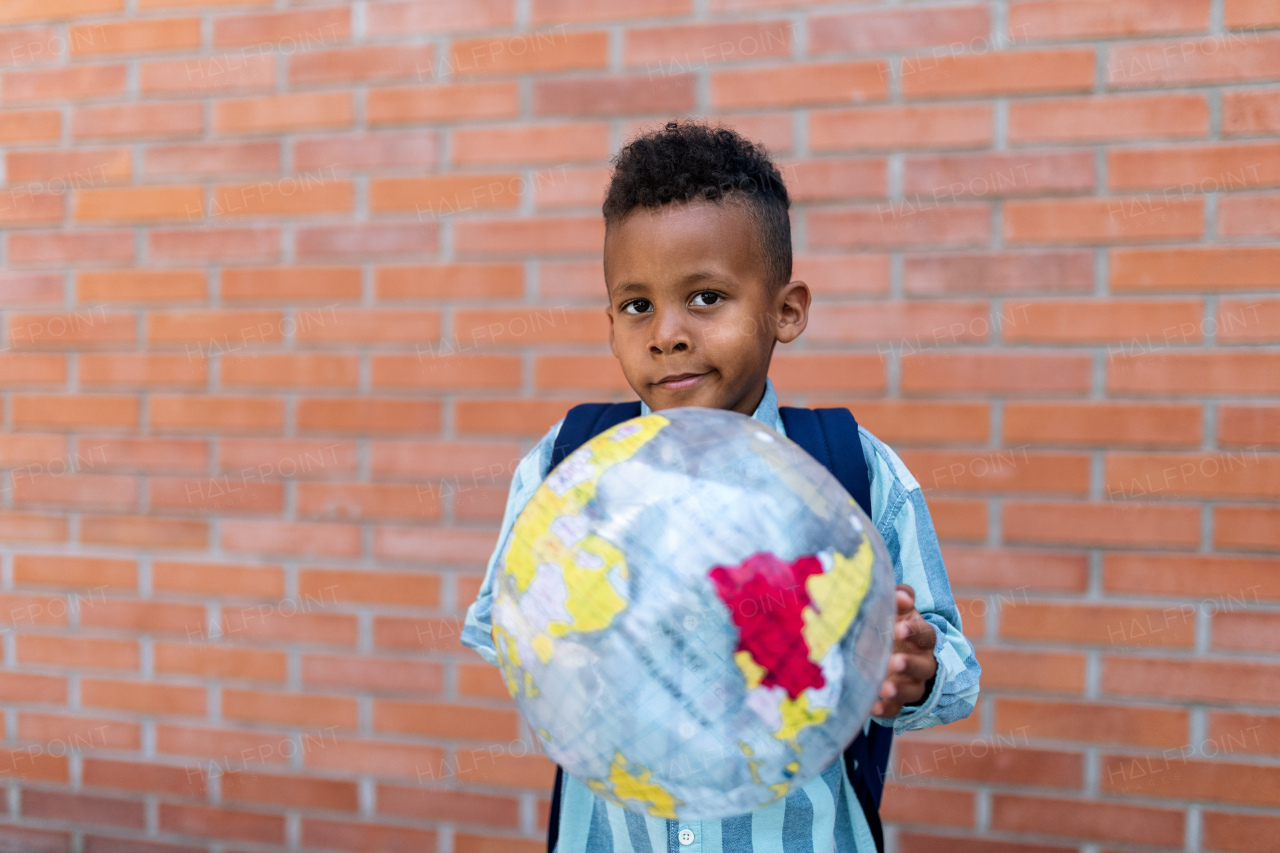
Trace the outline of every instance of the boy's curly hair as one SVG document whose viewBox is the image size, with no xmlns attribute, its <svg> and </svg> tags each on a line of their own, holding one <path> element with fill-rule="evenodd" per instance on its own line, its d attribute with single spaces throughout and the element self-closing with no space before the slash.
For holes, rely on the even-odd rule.
<svg viewBox="0 0 1280 853">
<path fill-rule="evenodd" d="M 635 138 L 613 158 L 614 169 L 602 209 L 607 229 L 639 207 L 655 208 L 674 201 L 702 200 L 742 204 L 757 226 L 767 282 L 773 292 L 791 280 L 792 252 L 788 193 L 781 175 L 763 146 L 749 141 L 733 130 L 696 121 L 669 121 L 664 128 Z"/>
</svg>

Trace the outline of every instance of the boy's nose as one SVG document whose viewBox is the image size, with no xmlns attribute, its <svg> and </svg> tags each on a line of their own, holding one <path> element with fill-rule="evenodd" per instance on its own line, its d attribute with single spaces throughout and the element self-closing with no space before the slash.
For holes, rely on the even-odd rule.
<svg viewBox="0 0 1280 853">
<path fill-rule="evenodd" d="M 660 353 L 666 353 L 688 349 L 692 343 L 688 328 L 682 316 L 677 312 L 658 312 L 653 325 L 653 337 L 651 341 L 651 349 Z"/>
</svg>

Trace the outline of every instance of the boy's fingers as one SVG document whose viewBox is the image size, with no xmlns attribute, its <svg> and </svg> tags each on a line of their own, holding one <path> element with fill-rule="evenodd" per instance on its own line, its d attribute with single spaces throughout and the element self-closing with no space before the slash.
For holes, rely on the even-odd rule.
<svg viewBox="0 0 1280 853">
<path fill-rule="evenodd" d="M 909 584 L 898 584 L 896 588 L 896 592 L 895 596 L 898 616 L 905 615 L 914 609 L 914 603 L 915 597 L 914 590 Z"/>
<path fill-rule="evenodd" d="M 921 684 L 926 682 L 936 674 L 936 661 L 932 656 L 900 654 L 894 654 L 891 659 L 890 666 L 890 679 L 896 679 L 898 686 L 898 692 L 901 693 L 905 681 L 909 680 Z"/>
<path fill-rule="evenodd" d="M 899 642 L 895 644 L 895 648 L 905 642 L 917 648 L 932 650 L 936 643 L 936 633 L 931 625 L 916 611 L 895 623 L 895 639 Z"/>
</svg>

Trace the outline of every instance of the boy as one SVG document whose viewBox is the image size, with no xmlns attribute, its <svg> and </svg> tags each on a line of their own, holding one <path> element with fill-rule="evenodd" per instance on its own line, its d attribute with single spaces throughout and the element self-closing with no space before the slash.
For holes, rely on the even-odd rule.
<svg viewBox="0 0 1280 853">
<path fill-rule="evenodd" d="M 609 344 L 629 384 L 642 399 L 641 414 L 686 405 L 729 409 L 755 418 L 785 434 L 768 368 L 775 343 L 796 340 L 806 326 L 811 293 L 803 281 L 790 281 L 792 260 L 788 195 L 779 172 L 763 151 L 730 130 L 673 121 L 663 129 L 636 139 L 619 153 L 603 210 L 607 225 L 603 257 L 608 298 Z M 899 581 L 894 651 L 873 712 L 873 719 L 901 733 L 966 718 L 977 699 L 980 668 L 964 635 L 920 487 L 893 452 L 863 428 L 859 433 L 871 480 L 873 522 L 886 543 Z M 875 853 L 874 840 L 838 756 L 822 774 L 767 807 L 719 821 L 669 821 L 618 808 L 566 773 L 556 853 L 792 853 Z M 515 519 L 547 473 L 561 419 L 522 460 L 514 473 L 498 542 L 476 601 L 469 607 L 461 640 L 492 664 L 498 665 L 490 634 L 491 576 Z"/>
</svg>

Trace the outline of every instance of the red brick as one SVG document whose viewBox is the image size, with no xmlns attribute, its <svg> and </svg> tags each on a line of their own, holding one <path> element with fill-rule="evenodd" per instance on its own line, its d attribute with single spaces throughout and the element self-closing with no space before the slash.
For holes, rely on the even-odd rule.
<svg viewBox="0 0 1280 853">
<path fill-rule="evenodd" d="M 1006 502 L 1003 508 L 1002 528 L 1006 542 L 1103 547 L 1154 547 L 1191 549 L 1200 545 L 1199 507 L 1185 504 L 1145 504 L 1133 502 L 1090 503 Z"/>
<path fill-rule="evenodd" d="M 214 105 L 213 126 L 216 133 L 224 134 L 278 132 L 319 128 L 336 128 L 352 126 L 354 115 L 352 97 L 347 93 L 317 93 L 313 94 L 293 94 L 237 100 L 220 100 Z"/>
<path fill-rule="evenodd" d="M 1250 136 L 1280 133 L 1280 91 L 1271 90 L 1267 91 L 1227 91 L 1222 94 L 1222 131 L 1225 136 Z"/>
<path fill-rule="evenodd" d="M 295 230 L 295 243 L 298 256 L 302 258 L 337 258 L 351 256 L 370 256 L 421 255 L 435 252 L 438 244 L 439 227 L 433 223 L 413 224 L 350 224 L 339 226 L 300 227 Z"/>
<path fill-rule="evenodd" d="M 400 46 L 383 44 L 375 47 L 360 47 L 298 53 L 288 56 L 288 78 L 292 85 L 329 84 L 422 80 L 431 75 L 435 53 L 430 45 L 412 45 Z"/>
<path fill-rule="evenodd" d="M 82 385 L 112 387 L 146 387 L 169 386 L 203 387 L 207 380 L 207 370 L 204 358 L 193 359 L 186 356 L 130 353 L 110 354 L 95 354 L 85 353 L 80 355 L 79 368 L 79 378 Z"/>
<path fill-rule="evenodd" d="M 203 717 L 207 712 L 207 690 L 203 687 L 143 681 L 121 681 L 85 678 L 81 683 L 81 701 L 86 708 L 107 708 L 151 714 L 171 715 L 176 714 Z M 86 761 L 84 784 L 95 784 Z M 184 777 L 183 791 L 196 777 Z"/>
<path fill-rule="evenodd" d="M 1191 800 L 1221 801 L 1273 807 L 1280 803 L 1280 768 L 1241 763 L 1189 760 L 1176 753 L 1172 755 L 1146 756 L 1102 755 L 1100 781 L 1103 792 Z"/>
<path fill-rule="evenodd" d="M 1218 214 L 1218 233 L 1225 237 L 1267 237 L 1280 234 L 1280 198 L 1273 196 L 1228 196 L 1220 199 Z"/>
<path fill-rule="evenodd" d="M 518 112 L 518 96 L 516 84 L 511 82 L 486 82 L 412 87 L 403 89 L 371 89 L 367 95 L 367 121 L 371 126 L 488 118 L 513 118 Z"/>
<path fill-rule="evenodd" d="M 1042 844 L 1021 843 L 993 840 L 986 838 L 961 838 L 926 835 L 921 833 L 899 830 L 896 836 L 899 853 L 926 853 L 944 848 L 949 853 L 1073 853 L 1079 848 Z"/>
<path fill-rule="evenodd" d="M 115 189 L 87 189 L 76 192 L 74 218 L 82 221 L 155 222 L 170 220 L 189 221 L 202 219 L 203 193 L 199 187 L 174 187 L 134 187 Z"/>
<path fill-rule="evenodd" d="M 829 305 L 822 311 L 810 316 L 807 331 L 811 339 L 825 343 L 836 342 L 884 342 L 900 346 L 907 351 L 986 341 L 990 329 L 988 303 L 974 301 L 954 302 L 930 301 L 913 303 L 873 302 Z"/>
<path fill-rule="evenodd" d="M 359 808 L 357 783 L 353 780 L 339 780 L 290 775 L 259 773 L 236 769 L 223 772 L 221 776 L 222 795 L 225 800 L 313 808 L 334 811 L 356 812 Z"/>
<path fill-rule="evenodd" d="M 284 573 L 279 567 L 265 566 L 240 566 L 223 563 L 174 562 L 167 560 L 156 560 L 153 566 L 153 585 L 156 591 L 216 597 L 235 597 L 279 600 L 284 594 Z"/>
<path fill-rule="evenodd" d="M 1028 252 L 989 254 L 929 255 L 909 256 L 904 259 L 903 285 L 907 294 L 925 296 L 970 293 L 1010 294 L 1021 292 L 1093 292 L 1093 256 L 1085 251 L 1062 251 L 1058 252 Z"/>
<path fill-rule="evenodd" d="M 123 64 L 111 65 L 79 65 L 70 67 L 20 71 L 8 71 L 3 74 L 3 101 L 8 104 L 44 101 L 74 101 L 125 94 L 126 68 Z"/>
<path fill-rule="evenodd" d="M 948 394 L 981 392 L 985 393 L 1083 396 L 1091 386 L 1091 365 L 1088 356 L 1078 355 L 991 353 L 965 353 L 953 351 L 906 353 L 902 358 L 902 389 L 905 394 Z"/>
<path fill-rule="evenodd" d="M 161 832 L 231 839 L 261 843 L 283 843 L 285 836 L 284 816 L 199 805 L 171 803 L 165 803 L 159 805 L 158 821 Z"/>
<path fill-rule="evenodd" d="M 653 27 L 629 27 L 624 34 L 623 56 L 626 66 L 643 66 L 649 74 L 676 73 L 741 61 L 756 61 L 766 58 L 786 57 L 791 55 L 795 25 L 787 20 L 764 19 L 756 21 Z"/>
<path fill-rule="evenodd" d="M 373 727 L 375 731 L 414 734 L 435 737 L 506 741 L 517 738 L 518 716 L 514 710 L 468 707 L 455 704 L 441 704 L 375 699 L 373 710 Z"/>
<path fill-rule="evenodd" d="M 280 229 L 258 224 L 253 228 L 181 229 L 150 228 L 148 235 L 148 248 L 150 256 L 155 259 L 172 261 L 231 260 L 266 262 L 279 259 L 281 252 L 281 234 Z"/>
<path fill-rule="evenodd" d="M 1271 79 L 1280 76 L 1280 36 L 1255 33 L 1200 36 L 1180 41 L 1158 42 L 1147 41 L 1111 47 L 1107 52 L 1105 74 L 1107 84 L 1113 88 L 1153 88 L 1167 86 L 1244 82 Z"/>
<path fill-rule="evenodd" d="M 139 76 L 141 92 L 149 96 L 179 94 L 195 95 L 252 91 L 266 92 L 273 90 L 276 73 L 276 60 L 274 55 L 265 51 L 240 51 L 191 59 L 150 61 L 140 63 Z"/>
<path fill-rule="evenodd" d="M 1202 813 L 1202 837 L 1207 849 L 1245 853 L 1278 853 L 1280 849 L 1280 818 L 1260 814 L 1216 812 L 1207 810 Z"/>
<path fill-rule="evenodd" d="M 806 280 L 816 300 L 839 295 L 888 295 L 890 283 L 890 258 L 884 254 L 844 254 L 825 253 L 810 255 L 793 255 L 793 279 Z M 583 272 L 593 275 L 582 295 L 594 295 L 603 291 L 604 284 L 596 266 L 592 264 L 589 270 Z M 548 296 L 552 295 L 544 284 L 540 291 Z"/>
<path fill-rule="evenodd" d="M 13 226 L 31 224 L 50 224 L 62 221 L 64 217 L 64 196 L 36 193 L 36 189 L 43 190 L 42 186 L 36 185 L 35 189 L 24 187 L 12 189 L 9 202 L 0 206 L 0 225 Z"/>
<path fill-rule="evenodd" d="M 133 234 L 126 230 L 77 230 L 62 232 L 14 232 L 9 235 L 8 258 L 12 266 L 65 266 L 82 261 L 98 263 L 131 262 L 136 258 Z M 7 283 L 0 277 L 0 294 L 20 292 L 21 278 L 15 278 Z M 0 295 L 0 301 L 48 301 L 31 299 L 26 300 Z M 43 279 L 33 278 L 26 280 L 33 285 Z M 38 288 L 27 288 L 34 295 Z"/>
<path fill-rule="evenodd" d="M 1275 614 L 1227 611 L 1214 613 L 1211 644 L 1212 649 L 1256 654 L 1280 652 L 1280 619 Z"/>
<path fill-rule="evenodd" d="M 453 162 L 460 166 L 534 163 L 563 164 L 585 161 L 605 161 L 610 157 L 609 127 L 603 121 L 529 125 L 488 125 L 478 128 L 460 127 L 453 132 L 454 149 Z"/>
<path fill-rule="evenodd" d="M 951 790 L 932 785 L 926 786 L 890 783 L 885 786 L 879 812 L 883 821 L 894 823 L 943 825 L 970 828 L 974 826 L 976 799 L 973 791 Z"/>
<path fill-rule="evenodd" d="M 1088 494 L 1090 459 L 1084 454 L 1048 453 L 1030 453 L 1024 448 L 1010 450 L 972 451 L 902 450 L 899 455 L 915 476 L 925 492 L 974 492 Z"/>
<path fill-rule="evenodd" d="M 522 175 L 507 173 L 467 173 L 460 175 L 448 175 L 409 178 L 401 177 L 371 180 L 369 187 L 369 207 L 372 212 L 414 212 L 422 219 L 466 213 L 475 210 L 517 208 L 530 185 Z"/>
<path fill-rule="evenodd" d="M 33 110 L 31 111 L 5 111 L 0 126 L 0 142 L 11 144 L 29 142 L 56 141 L 61 135 L 61 112 L 57 110 Z"/>
<path fill-rule="evenodd" d="M 341 169 L 387 169 L 404 166 L 433 168 L 438 160 L 438 139 L 434 132 L 426 130 L 373 133 L 355 135 L 309 136 L 294 142 L 294 167 L 305 172 Z M 454 163 L 458 162 L 458 152 L 455 152 Z"/>
<path fill-rule="evenodd" d="M 995 729 L 996 733 L 1017 732 L 1044 739 L 1159 747 L 1179 747 L 1187 743 L 1189 736 L 1189 714 L 1186 710 L 1096 703 L 1036 700 L 998 697 L 996 701 L 996 716 Z"/>
<path fill-rule="evenodd" d="M 619 113 L 679 113 L 692 111 L 695 106 L 695 78 L 688 73 L 661 77 L 655 80 L 642 76 L 577 77 L 554 80 L 534 80 L 533 85 L 533 114 L 539 116 L 607 116 Z"/>
<path fill-rule="evenodd" d="M 283 682 L 286 676 L 286 659 L 285 652 L 243 648 L 228 648 L 214 644 L 197 645 L 189 641 L 174 643 L 159 642 L 154 644 L 154 665 L 157 673 L 173 673 L 219 680 L 239 680 Z"/>
<path fill-rule="evenodd" d="M 350 34 L 351 11 L 340 5 L 326 8 L 264 14 L 258 13 L 252 14 L 221 16 L 214 20 L 214 47 L 258 46 L 270 42 L 270 49 L 289 55 L 346 39 Z"/>
<path fill-rule="evenodd" d="M 1182 497 L 1275 499 L 1280 493 L 1280 456 L 1260 453 L 1253 448 L 1237 451 L 1224 451 L 1189 453 L 1142 454 L 1115 452 L 1107 454 L 1105 461 L 1104 487 L 1109 494 L 1143 498 Z"/>
<path fill-rule="evenodd" d="M 894 773 L 899 782 L 958 780 L 996 782 L 1013 785 L 1078 788 L 1082 781 L 1082 756 L 1077 753 L 1032 749 L 998 742 L 993 738 L 962 742 L 924 741 L 904 739 L 895 746 Z"/>
<path fill-rule="evenodd" d="M 1004 408 L 1004 439 L 1011 444 L 1025 442 L 1055 445 L 1080 446 L 1096 445 L 1161 446 L 1198 445 L 1201 440 L 1202 415 L 1199 407 L 1191 405 L 1144 405 L 1117 403 L 1026 403 L 1008 402 Z"/>
<path fill-rule="evenodd" d="M 407 2 L 390 2 L 373 4 L 367 11 L 366 26 L 368 35 L 389 35 L 402 36 L 407 33 L 437 33 L 461 30 L 508 28 L 515 23 L 514 3 L 509 0 L 410 0 Z"/>
<path fill-rule="evenodd" d="M 574 253 L 590 253 L 598 256 L 603 250 L 604 224 L 600 217 L 540 217 L 536 219 L 520 219 L 473 221 L 462 221 L 455 224 L 455 250 L 461 254 L 521 253 L 553 254 Z"/>
<path fill-rule="evenodd" d="M 459 832 L 454 837 L 454 847 L 455 853 L 538 853 L 546 848 L 544 843 L 507 837 L 481 836 Z M 548 782 L 538 787 L 544 787 L 552 783 Z"/>
<path fill-rule="evenodd" d="M 1280 447 L 1280 407 L 1254 406 L 1236 406 L 1220 405 L 1218 409 L 1217 434 L 1218 442 L 1220 446 Z"/>
<path fill-rule="evenodd" d="M 1004 206 L 1004 239 L 1012 243 L 1105 243 L 1200 238 L 1206 229 L 1203 199 L 1157 194 L 1101 199 L 1070 199 L 1050 201 L 1008 201 Z"/>
<path fill-rule="evenodd" d="M 1210 0 L 1090 0 L 1036 0 L 1011 4 L 1008 14 L 1008 26 L 1014 41 L 1037 41 L 1076 38 L 1120 37 L 1164 33 L 1206 32 L 1210 22 Z"/>
<path fill-rule="evenodd" d="M 944 55 L 926 54 L 913 61 L 904 61 L 899 72 L 902 93 L 908 97 L 956 97 L 980 95 L 1015 95 L 1045 92 L 1079 92 L 1094 89 L 1095 59 L 1091 49 L 1070 49 L 1054 51 L 999 51 Z"/>
<path fill-rule="evenodd" d="M 376 824 L 369 822 L 343 822 L 310 817 L 306 817 L 302 824 L 302 843 L 312 847 L 324 845 L 349 850 L 430 850 L 436 846 L 437 834 L 434 830 Z M 453 814 L 448 819 L 457 819 Z"/>
<path fill-rule="evenodd" d="M 194 176 L 221 177 L 244 173 L 277 173 L 280 169 L 280 144 L 272 141 L 261 142 L 183 144 L 150 146 L 145 153 L 145 171 L 148 176 Z"/>
<path fill-rule="evenodd" d="M 1186 597 L 1206 597 L 1225 610 L 1233 602 L 1266 600 L 1273 601 L 1280 600 L 1280 562 L 1259 557 L 1255 558 L 1207 555 L 1145 554 L 1109 554 L 1104 557 L 1103 584 L 1107 592 Z"/>
<path fill-rule="evenodd" d="M 448 298 L 461 296 L 478 297 L 516 296 L 523 293 L 524 283 L 523 268 L 517 264 L 459 264 L 427 267 L 381 267 L 376 271 L 375 284 L 379 300 Z"/>
<path fill-rule="evenodd" d="M 1237 507 L 1220 506 L 1214 509 L 1214 544 L 1217 548 L 1273 551 L 1280 546 L 1280 510 L 1270 507 L 1241 506 Z"/>
<path fill-rule="evenodd" d="M 361 294 L 360 271 L 353 267 L 289 267 L 285 268 L 237 268 L 224 270 L 221 279 L 221 297 L 228 301 L 268 301 L 291 302 L 318 300 L 358 300 Z M 298 326 L 307 321 L 296 317 Z"/>
<path fill-rule="evenodd" d="M 723 110 L 765 107 L 785 107 L 812 104 L 832 104 L 884 100 L 888 94 L 888 75 L 883 64 L 877 61 L 801 65 L 791 64 L 778 67 L 713 72 L 711 76 L 711 102 L 716 109 Z M 630 111 L 653 111 L 653 109 L 638 108 Z"/>
<path fill-rule="evenodd" d="M 1228 28 L 1251 29 L 1280 26 L 1280 9 L 1276 5 L 1275 0 L 1227 0 L 1224 12 L 1224 22 Z"/>
<path fill-rule="evenodd" d="M 608 33 L 601 31 L 568 31 L 560 27 L 544 31 L 537 31 L 504 37 L 457 39 L 452 42 L 445 69 L 448 74 L 464 77 L 489 74 L 505 74 L 509 75 L 559 71 L 604 70 L 608 67 Z M 430 77 L 432 70 L 428 64 L 425 75 Z"/>
<path fill-rule="evenodd" d="M 222 689 L 223 715 L 226 719 L 257 723 L 272 723 L 294 727 L 333 727 L 352 730 L 356 724 L 356 702 L 354 698 L 287 692 L 227 688 Z"/>
<path fill-rule="evenodd" d="M 1067 653 L 1054 653 L 983 647 L 976 651 L 981 660 L 983 689 L 1006 690 L 1077 694 L 1083 691 L 1085 678 L 1085 658 L 1083 654 Z"/>
<path fill-rule="evenodd" d="M 1128 343 L 1134 341 L 1154 341 L 1164 347 L 1172 339 L 1181 344 L 1201 342 L 1200 323 L 1203 316 L 1203 304 L 1199 301 L 1186 300 L 1174 301 L 1136 300 L 1036 301 L 1004 306 L 1012 318 L 1001 324 L 1002 339 L 1008 343 Z"/>
<path fill-rule="evenodd" d="M 1216 320 L 1216 341 L 1225 344 L 1242 343 L 1265 344 L 1280 340 L 1280 300 L 1224 299 L 1219 302 Z"/>
<path fill-rule="evenodd" d="M 195 17 L 154 19 L 72 26 L 67 29 L 71 55 L 75 57 L 105 54 L 133 54 L 168 51 L 195 50 L 201 46 L 201 30 L 200 19 Z"/>
<path fill-rule="evenodd" d="M 1107 385 L 1112 393 L 1129 393 L 1143 395 L 1189 395 L 1204 394 L 1273 395 L 1280 392 L 1280 359 L 1266 353 L 1209 352 L 1205 353 L 1163 351 L 1151 353 L 1119 356 L 1109 361 Z"/>
<path fill-rule="evenodd" d="M 200 550 L 209 547 L 210 541 L 207 522 L 141 517 L 132 518 L 116 516 L 82 517 L 80 524 L 80 541 L 84 543 L 137 549 Z M 198 617 L 183 624 L 183 628 L 198 621 Z M 130 623 L 124 627 L 133 629 L 138 626 Z M 95 613 L 94 617 L 101 617 L 101 613 Z M 163 608 L 172 607 L 166 603 Z"/>
<path fill-rule="evenodd" d="M 203 301 L 208 293 L 205 272 L 198 271 L 126 270 L 117 272 L 80 272 L 76 279 L 76 294 L 78 302 L 110 302 L 143 303 L 185 301 Z"/>
<path fill-rule="evenodd" d="M 150 401 L 150 420 L 152 428 L 167 431 L 190 431 L 249 432 L 280 429 L 283 424 L 283 401 L 277 399 L 246 397 L 200 397 L 185 395 L 181 396 L 153 396 Z"/>
<path fill-rule="evenodd" d="M 984 203 L 940 204 L 931 199 L 905 199 L 900 202 L 892 201 L 872 207 L 827 207 L 815 208 L 807 213 L 810 231 L 809 243 L 811 248 L 886 248 L 898 246 L 934 246 L 957 247 L 986 245 L 990 241 L 991 222 L 990 207 Z"/>
<path fill-rule="evenodd" d="M 994 137 L 994 121 L 992 107 L 987 104 L 869 107 L 845 110 L 812 111 L 809 118 L 810 143 L 814 151 L 972 148 L 986 146 Z"/>
<path fill-rule="evenodd" d="M 1216 749 L 1216 754 L 1246 753 L 1275 755 L 1280 754 L 1280 716 L 1269 714 L 1217 712 L 1212 710 L 1209 714 L 1207 743 L 1201 745 L 1201 751 L 1207 753 Z"/>
<path fill-rule="evenodd" d="M 299 431 L 332 433 L 337 432 L 378 433 L 411 431 L 434 432 L 440 428 L 440 404 L 431 401 L 393 400 L 379 400 L 363 398 L 357 400 L 307 399 L 299 401 L 297 417 Z"/>
<path fill-rule="evenodd" d="M 1005 640 L 1115 647 L 1120 646 L 1153 646 L 1190 649 L 1195 643 L 1195 614 L 1179 607 L 1163 608 L 1035 603 L 1017 602 L 1001 610 L 1000 637 Z"/>
<path fill-rule="evenodd" d="M 1093 190 L 1095 182 L 1093 155 L 1089 152 L 1066 151 L 1043 153 L 1030 152 L 906 157 L 902 193 L 922 197 L 922 202 L 954 201 L 964 198 L 974 198 L 1067 193 Z"/>
<path fill-rule="evenodd" d="M 203 109 L 201 103 L 148 103 L 93 107 L 77 107 L 72 114 L 72 136 L 78 139 L 132 139 L 140 137 L 170 137 L 197 136 L 204 130 Z"/>
<path fill-rule="evenodd" d="M 1025 599 L 1025 589 L 1084 592 L 1088 578 L 1087 558 L 1081 554 L 1043 552 L 1030 550 L 997 550 L 951 546 L 943 550 L 948 573 L 954 587 L 958 589 L 995 589 L 1003 608 L 1006 594 L 1013 597 L 1015 604 L 1020 594 Z"/>
<path fill-rule="evenodd" d="M 483 826 L 517 826 L 519 822 L 518 801 L 514 798 L 450 790 L 445 788 L 384 785 L 379 785 L 377 793 L 380 812 L 430 820 L 452 820 Z M 441 763 L 438 757 L 432 764 L 439 767 Z M 496 672 L 491 666 L 486 668 Z M 429 790 L 427 797 L 422 795 Z"/>
<path fill-rule="evenodd" d="M 1236 660 L 1182 659 L 1103 656 L 1102 689 L 1105 694 L 1146 697 L 1197 702 L 1275 705 L 1280 694 L 1280 666 Z M 1280 792 L 1280 786 L 1273 785 L 1271 790 Z M 1103 781 L 1107 777 L 1104 760 Z"/>
<path fill-rule="evenodd" d="M 624 5 L 613 3 L 608 0 L 535 0 L 532 4 L 532 20 L 535 24 L 552 25 L 585 21 L 593 22 L 655 17 L 672 17 L 688 15 L 692 10 L 692 0 L 644 0 Z"/>
<path fill-rule="evenodd" d="M 991 802 L 991 829 L 1017 833 L 1159 845 L 1175 848 L 1181 847 L 1184 835 L 1185 816 L 1181 810 L 1156 808 L 1094 800 L 1052 799 L 996 793 Z"/>
<path fill-rule="evenodd" d="M 45 184 L 44 191 L 54 193 L 121 182 L 131 176 L 129 150 L 117 148 L 69 151 L 48 151 L 10 152 L 5 156 L 6 177 L 10 183 L 41 182 Z"/>
<path fill-rule="evenodd" d="M 1270 290 L 1280 284 L 1280 249 L 1268 247 L 1206 248 L 1159 250 L 1116 249 L 1111 252 L 1111 289 L 1119 291 L 1204 290 Z"/>
<path fill-rule="evenodd" d="M 1151 96 L 1097 96 L 1044 100 L 1021 100 L 1010 102 L 1008 116 L 1008 138 L 1015 144 L 1055 142 L 1101 142 L 1159 138 L 1188 138 L 1207 137 L 1209 128 L 1209 109 L 1205 96 L 1188 94 Z"/>
<path fill-rule="evenodd" d="M 1154 189 L 1164 191 L 1163 195 L 1184 198 L 1193 193 L 1228 192 L 1280 185 L 1280 144 L 1248 144 L 1193 148 L 1129 149 L 1108 152 L 1108 170 L 1109 186 L 1116 190 Z"/>
<path fill-rule="evenodd" d="M 137 427 L 139 412 L 138 400 L 134 397 L 79 394 L 75 396 L 11 396 L 10 418 L 16 427 L 36 427 L 74 429 L 78 427 L 94 426 L 108 429 Z"/>
<path fill-rule="evenodd" d="M 896 51 L 958 43 L 985 42 L 991 28 L 988 8 L 974 5 L 923 9 L 909 9 L 812 16 L 809 21 L 808 46 L 811 53 Z"/>
<path fill-rule="evenodd" d="M 125 7 L 124 0 L 11 0 L 0 12 L 0 24 L 12 24 L 33 21 L 63 20 L 85 15 L 123 12 Z"/>
</svg>

